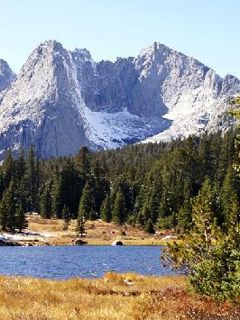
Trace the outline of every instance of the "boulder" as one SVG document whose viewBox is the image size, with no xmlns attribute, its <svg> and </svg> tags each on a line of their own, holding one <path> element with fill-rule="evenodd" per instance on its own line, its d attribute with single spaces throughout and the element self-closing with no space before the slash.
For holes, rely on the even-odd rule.
<svg viewBox="0 0 240 320">
<path fill-rule="evenodd" d="M 74 245 L 83 245 L 87 244 L 87 241 L 85 241 L 79 238 L 78 238 L 74 240 Z"/>
<path fill-rule="evenodd" d="M 123 242 L 119 240 L 117 240 L 113 242 L 112 245 L 115 246 L 123 246 Z"/>
</svg>

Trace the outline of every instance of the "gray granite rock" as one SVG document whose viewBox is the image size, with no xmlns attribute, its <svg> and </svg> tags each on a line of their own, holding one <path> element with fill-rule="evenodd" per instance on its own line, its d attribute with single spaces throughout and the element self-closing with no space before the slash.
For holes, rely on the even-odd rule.
<svg viewBox="0 0 240 320">
<path fill-rule="evenodd" d="M 9 66 L 5 60 L 0 59 L 0 92 L 7 88 L 15 78 L 15 74 L 14 73 Z"/>
<path fill-rule="evenodd" d="M 5 85 L 5 89 L 0 95 L 0 159 L 2 159 L 6 149 L 11 148 L 16 152 L 22 144 L 27 149 L 31 144 L 35 145 L 40 156 L 44 158 L 66 155 L 74 155 L 83 144 L 93 149 L 104 148 L 115 148 L 129 143 L 168 140 L 209 131 L 226 130 L 232 123 L 223 121 L 225 113 L 228 108 L 227 100 L 229 96 L 240 93 L 240 81 L 235 77 L 228 75 L 223 79 L 212 70 L 195 59 L 173 50 L 161 44 L 156 43 L 144 50 L 135 58 L 118 58 L 115 62 L 103 61 L 96 63 L 86 49 L 66 50 L 58 41 L 46 41 L 38 46 L 29 57 L 16 78 L 12 83 L 14 76 L 10 71 L 8 78 L 9 83 Z"/>
</svg>

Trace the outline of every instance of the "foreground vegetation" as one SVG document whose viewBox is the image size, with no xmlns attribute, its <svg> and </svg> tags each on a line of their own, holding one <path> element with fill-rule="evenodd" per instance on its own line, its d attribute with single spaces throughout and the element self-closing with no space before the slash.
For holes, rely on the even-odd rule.
<svg viewBox="0 0 240 320">
<path fill-rule="evenodd" d="M 26 278 L 0 277 L 0 319 L 11 320 L 57 320 L 61 319 L 72 320 L 82 319 L 87 320 L 171 320 L 179 319 L 183 320 L 204 320 L 202 319 L 214 320 L 218 319 L 225 320 L 240 320 L 240 307 L 229 303 L 216 303 L 210 300 L 191 295 L 191 293 L 187 292 L 184 278 L 180 277 L 145 277 L 132 274 L 128 274 L 120 275 L 109 273 L 102 279 L 89 280 L 85 279 L 73 279 L 65 281 L 55 281 Z"/>
</svg>

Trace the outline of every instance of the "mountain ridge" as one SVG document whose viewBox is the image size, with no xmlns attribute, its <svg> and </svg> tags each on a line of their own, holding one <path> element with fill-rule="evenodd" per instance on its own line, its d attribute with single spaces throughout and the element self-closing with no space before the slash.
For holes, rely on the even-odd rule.
<svg viewBox="0 0 240 320">
<path fill-rule="evenodd" d="M 226 130 L 231 123 L 223 123 L 224 113 L 228 108 L 227 98 L 240 92 L 240 82 L 236 77 L 228 75 L 223 79 L 214 71 L 197 60 L 157 42 L 145 49 L 135 58 L 118 58 L 115 62 L 105 61 L 95 62 L 87 49 L 66 50 L 61 43 L 54 40 L 49 40 L 40 44 L 30 55 L 17 77 L 11 78 L 8 84 L 0 94 L 0 158 L 2 158 L 6 149 L 10 148 L 16 151 L 22 146 L 27 149 L 31 144 L 35 146 L 40 156 L 44 158 L 76 154 L 81 146 L 85 145 L 93 149 L 104 148 L 117 148 L 129 143 L 166 141 L 206 131 Z"/>
</svg>

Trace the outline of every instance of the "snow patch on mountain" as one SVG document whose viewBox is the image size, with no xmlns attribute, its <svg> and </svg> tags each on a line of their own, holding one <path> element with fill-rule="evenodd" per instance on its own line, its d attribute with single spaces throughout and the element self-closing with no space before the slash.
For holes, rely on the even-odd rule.
<svg viewBox="0 0 240 320">
<path fill-rule="evenodd" d="M 128 143 L 139 141 L 145 137 L 147 133 L 147 130 L 141 118 L 135 115 L 130 114 L 126 109 L 120 112 L 115 113 L 101 112 L 95 112 L 86 107 L 84 110 L 85 118 L 89 125 L 87 132 L 88 139 L 95 143 L 105 149 L 112 148 L 116 148 L 124 145 Z"/>
</svg>

